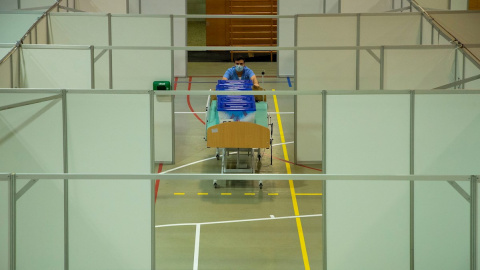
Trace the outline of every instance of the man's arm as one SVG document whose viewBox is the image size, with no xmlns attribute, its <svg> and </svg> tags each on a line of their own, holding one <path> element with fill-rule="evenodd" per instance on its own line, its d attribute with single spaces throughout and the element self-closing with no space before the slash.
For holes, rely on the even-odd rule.
<svg viewBox="0 0 480 270">
<path fill-rule="evenodd" d="M 254 86 L 257 86 L 258 88 L 259 84 L 258 81 L 256 77 L 256 75 L 254 75 L 251 77 L 250 78 L 253 82 Z"/>
<path fill-rule="evenodd" d="M 229 80 L 225 77 L 223 77 L 222 80 Z"/>
</svg>

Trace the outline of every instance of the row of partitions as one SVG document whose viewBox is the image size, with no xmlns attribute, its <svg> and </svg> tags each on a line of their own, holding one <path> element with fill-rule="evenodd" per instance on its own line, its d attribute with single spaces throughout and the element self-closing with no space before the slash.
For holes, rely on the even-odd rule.
<svg viewBox="0 0 480 270">
<path fill-rule="evenodd" d="M 310 142 L 311 146 L 322 145 L 324 175 L 267 175 L 267 180 L 291 179 L 316 180 L 327 179 L 324 185 L 324 220 L 317 230 L 324 230 L 324 260 L 326 269 L 386 269 L 409 269 L 411 263 L 418 269 L 470 269 L 470 262 L 480 255 L 475 235 L 478 231 L 477 178 L 468 175 L 479 175 L 480 154 L 480 91 L 467 90 L 449 91 L 333 91 L 279 92 L 275 94 L 313 98 L 322 94 L 323 140 Z M 0 94 L 0 172 L 17 172 L 18 176 L 5 174 L 0 182 L 0 261 L 5 269 L 13 249 L 17 269 L 62 269 L 65 263 L 71 269 L 132 269 L 150 269 L 154 264 L 154 193 L 152 177 L 170 180 L 169 176 L 151 175 L 153 166 L 154 100 L 164 93 L 125 91 L 2 89 Z M 229 176 L 193 174 L 172 176 L 174 180 L 225 179 Z M 206 91 L 174 91 L 172 95 L 207 95 Z M 259 179 L 260 175 L 244 175 L 242 179 Z"/>
<path fill-rule="evenodd" d="M 462 49 L 450 44 L 447 39 L 419 13 L 402 14 L 338 15 L 303 15 L 295 17 L 295 47 L 278 47 L 280 54 L 289 53 L 295 56 L 292 60 L 295 77 L 295 87 L 296 91 L 317 90 L 390 90 L 413 89 L 480 89 L 480 67 Z M 172 21 L 171 16 L 143 16 L 96 14 L 50 14 L 43 31 L 38 24 L 34 41 L 45 35 L 53 45 L 26 44 L 16 50 L 0 66 L 0 87 L 89 89 L 148 90 L 152 88 L 152 81 L 174 81 L 174 51 L 192 49 L 187 47 L 171 47 Z M 296 124 L 303 127 L 295 132 L 295 161 L 305 163 L 317 163 L 321 161 L 321 143 L 312 148 L 310 141 L 321 141 L 322 127 L 321 108 L 321 97 L 313 98 L 299 97 L 296 101 Z M 169 134 L 166 140 L 157 141 L 156 162 L 173 162 L 173 130 L 157 130 Z M 173 125 L 173 105 L 164 100 L 156 102 L 156 109 Z M 195 50 L 204 50 L 210 47 L 194 47 Z M 90 45 L 62 45 L 58 44 L 94 44 Z"/>
<path fill-rule="evenodd" d="M 49 16 L 42 18 L 32 31 L 23 39 L 24 44 L 55 44 L 107 46 L 171 46 L 184 47 L 187 39 L 187 20 L 194 19 L 216 18 L 214 15 L 185 15 L 186 3 L 165 5 L 170 8 L 163 10 L 161 3 L 149 6 L 141 17 L 132 14 L 121 19 L 123 11 L 118 11 L 112 8 L 95 5 L 96 9 L 90 10 L 97 12 L 105 9 L 116 15 L 97 13 L 60 12 L 70 10 L 60 9 L 60 4 L 48 12 Z M 418 19 L 408 20 L 412 17 L 392 18 L 393 13 L 383 13 L 384 17 L 375 21 L 370 14 L 362 14 L 359 19 L 355 19 L 356 14 L 347 14 L 353 19 L 348 29 L 343 28 L 337 33 L 348 35 L 358 30 L 356 36 L 361 37 L 360 41 L 348 42 L 348 46 L 354 46 L 371 44 L 376 45 L 396 45 L 431 44 L 446 43 L 445 39 L 441 38 L 436 26 L 430 24 L 431 20 L 417 13 L 418 6 L 412 9 L 407 1 L 377 1 L 363 1 L 350 4 L 342 3 L 341 6 L 345 8 L 351 6 L 351 11 L 346 10 L 341 12 L 384 12 L 393 8 L 404 7 L 406 11 L 414 11 Z M 278 43 L 280 47 L 294 47 L 297 43 L 295 21 L 294 14 L 318 14 L 325 13 L 323 9 L 331 4 L 311 1 L 304 5 L 297 5 L 295 1 L 290 1 L 279 2 L 279 16 L 266 16 L 279 19 L 278 26 Z M 4 13 L 0 15 L 0 20 L 9 22 L 0 27 L 7 29 L 25 28 L 23 24 L 30 23 L 38 14 L 21 11 L 21 15 Z M 278 61 L 278 76 L 294 76 L 294 52 L 279 50 Z M 174 61 L 173 68 L 174 76 L 187 76 L 187 51 L 193 48 L 174 50 Z M 384 33 L 409 32 L 411 37 L 415 34 L 421 33 L 420 39 L 417 35 L 414 40 L 407 38 L 404 42 L 402 34 L 391 40 L 387 38 L 380 40 L 374 38 L 369 41 L 369 36 L 378 34 L 379 26 Z M 323 40 L 319 46 L 337 46 L 336 44 L 345 42 L 345 38 Z M 327 24 L 319 29 L 327 33 L 336 27 Z M 4 42 L 12 42 L 19 39 L 5 36 L 0 39 Z M 141 20 L 146 21 L 147 16 L 151 16 L 148 26 L 142 25 Z M 467 16 L 466 12 L 459 12 L 458 16 Z M 169 20 L 170 16 L 161 14 L 174 14 L 173 20 Z M 246 16 L 247 19 L 255 19 L 257 16 Z M 261 50 L 272 50 L 272 48 L 257 48 Z M 336 24 L 335 19 L 329 19 L 332 24 Z M 340 19 L 339 23 L 345 26 L 344 20 Z M 217 17 L 218 20 L 225 20 L 226 17 Z M 340 14 L 330 14 L 338 18 Z M 122 39 L 122 35 L 132 37 Z M 236 48 L 223 48 L 230 51 Z M 438 11 L 429 13 L 438 15 Z M 89 11 L 86 5 L 83 9 Z M 392 26 L 388 21 L 394 22 Z M 98 51 L 95 56 L 100 56 Z M 145 4 L 149 1 L 141 1 Z M 377 24 L 378 20 L 384 20 Z M 19 23 L 10 24 L 14 21 Z M 376 26 L 371 29 L 372 24 Z M 239 48 L 243 50 L 250 48 Z"/>
<path fill-rule="evenodd" d="M 280 53 L 292 52 L 294 56 L 295 91 L 277 94 L 297 95 L 295 114 L 295 158 L 301 162 L 322 162 L 326 174 L 391 175 L 406 174 L 478 175 L 478 133 L 480 129 L 479 92 L 462 89 L 479 89 L 479 67 L 462 50 L 448 43 L 446 39 L 419 14 L 402 14 L 298 16 L 290 19 L 296 24 L 294 47 L 279 49 Z M 173 80 L 173 56 L 171 45 L 171 17 L 95 14 L 52 14 L 42 25 L 38 24 L 26 43 L 37 43 L 44 38 L 50 45 L 26 44 L 16 50 L 0 66 L 1 88 L 52 88 L 69 90 L 5 89 L 0 91 L 0 171 L 22 173 L 151 173 L 153 161 L 174 162 L 173 110 L 170 97 L 147 91 L 154 80 Z M 10 176 L 10 190 L 6 181 L 1 183 L 0 217 L 0 229 L 2 262 L 16 262 L 18 269 L 56 269 L 68 264 L 71 269 L 107 268 L 122 269 L 149 269 L 154 266 L 153 193 L 152 182 L 127 180 L 112 182 L 96 180 L 48 180 L 43 175 L 25 176 Z M 452 176 L 452 181 L 418 182 L 367 181 L 357 182 L 327 181 L 325 185 L 324 210 L 324 260 L 328 269 L 384 269 L 388 261 L 390 269 L 407 269 L 412 262 L 417 269 L 467 269 L 479 250 L 474 236 L 478 230 L 476 201 L 477 181 Z M 434 89 L 451 89 L 447 91 L 405 92 L 398 89 Z M 9 247 L 14 242 L 15 256 L 8 261 Z M 128 33 L 136 38 L 127 40 L 121 33 Z M 189 95 L 208 95 L 195 91 Z"/>
</svg>

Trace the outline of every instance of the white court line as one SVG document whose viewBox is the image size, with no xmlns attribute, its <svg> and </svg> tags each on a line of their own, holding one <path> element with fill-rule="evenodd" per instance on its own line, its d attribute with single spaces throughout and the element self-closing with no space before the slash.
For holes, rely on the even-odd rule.
<svg viewBox="0 0 480 270">
<path fill-rule="evenodd" d="M 290 144 L 294 143 L 293 140 L 292 142 L 288 142 L 275 144 L 272 144 L 272 146 L 276 146 Z"/>
<path fill-rule="evenodd" d="M 214 159 L 216 159 L 216 157 L 213 157 L 209 158 L 197 161 L 187 164 L 174 168 L 173 168 L 169 170 L 164 171 L 158 174 L 163 174 L 173 171 L 189 166 L 195 164 L 209 160 Z"/>
<path fill-rule="evenodd" d="M 197 161 L 187 164 L 164 171 L 158 174 L 164 174 L 183 168 L 188 167 L 188 166 L 196 164 L 202 162 L 207 161 L 212 159 L 216 159 L 216 157 L 211 157 L 209 158 Z M 285 143 L 272 144 L 272 146 L 277 146 L 285 144 L 290 144 L 294 142 L 287 142 Z"/>
<path fill-rule="evenodd" d="M 196 227 L 195 245 L 194 258 L 194 263 L 193 268 L 194 270 L 198 270 L 199 251 L 200 239 L 200 224 L 197 224 Z"/>
<path fill-rule="evenodd" d="M 190 226 L 207 225 L 218 224 L 237 223 L 244 222 L 261 221 L 277 219 L 291 219 L 296 218 L 313 217 L 317 217 L 324 216 L 321 214 L 314 214 L 310 215 L 302 215 L 294 216 L 274 217 L 275 218 L 270 217 L 266 218 L 250 219 L 237 220 L 223 221 L 212 222 L 194 223 L 185 223 L 175 224 L 157 225 L 154 227 L 159 228 L 165 227 L 186 226 Z"/>
</svg>

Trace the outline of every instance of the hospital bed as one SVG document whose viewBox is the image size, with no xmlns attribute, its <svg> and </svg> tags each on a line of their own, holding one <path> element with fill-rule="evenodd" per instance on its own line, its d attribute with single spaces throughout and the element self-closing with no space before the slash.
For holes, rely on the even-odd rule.
<svg viewBox="0 0 480 270">
<path fill-rule="evenodd" d="M 272 140 L 273 124 L 270 116 L 267 111 L 267 107 L 266 97 L 262 95 L 255 95 L 256 104 L 255 119 L 255 123 L 238 121 L 232 122 L 220 122 L 217 105 L 218 105 L 216 95 L 208 95 L 206 107 L 206 117 L 205 121 L 206 125 L 205 136 L 208 148 L 217 148 L 216 155 L 217 160 L 221 158 L 222 162 L 221 173 L 255 173 L 257 162 L 261 160 L 262 156 L 259 149 L 270 149 L 272 154 Z M 213 180 L 214 188 L 218 187 L 217 181 Z M 261 180 L 259 182 L 259 189 L 263 188 L 263 184 Z M 272 164 L 272 155 L 270 161 Z M 251 95 L 253 92 L 248 91 Z"/>
</svg>

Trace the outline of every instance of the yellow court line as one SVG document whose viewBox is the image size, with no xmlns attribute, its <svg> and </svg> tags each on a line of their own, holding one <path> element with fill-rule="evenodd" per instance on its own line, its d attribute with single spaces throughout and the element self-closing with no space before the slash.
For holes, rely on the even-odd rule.
<svg viewBox="0 0 480 270">
<path fill-rule="evenodd" d="M 232 193 L 221 193 L 221 195 L 232 195 Z"/>
<path fill-rule="evenodd" d="M 273 196 L 275 196 L 279 194 L 277 193 L 268 193 L 268 195 Z"/>
<path fill-rule="evenodd" d="M 174 193 L 174 195 L 185 195 L 185 193 Z"/>
<path fill-rule="evenodd" d="M 305 268 L 305 270 L 310 270 L 310 267 L 306 247 L 301 220 L 300 218 L 296 218 L 297 229 L 298 231 L 301 249 Z M 273 97 L 276 113 L 277 111 L 277 118 L 278 124 L 282 145 L 285 160 L 289 161 L 288 156 L 283 129 L 281 118 L 279 112 L 278 104 L 276 95 L 273 95 Z M 289 184 L 291 193 L 293 206 L 295 215 L 298 216 L 299 214 L 298 206 L 294 187 L 293 180 L 289 180 Z M 287 171 L 287 174 L 291 174 L 291 170 L 290 165 L 288 162 L 285 162 L 286 167 Z M 272 91 L 276 91 L 273 88 Z"/>
<path fill-rule="evenodd" d="M 254 193 L 244 193 L 244 195 L 250 196 L 254 196 L 256 194 Z"/>
<path fill-rule="evenodd" d="M 197 195 L 208 195 L 208 193 L 197 193 Z"/>
<path fill-rule="evenodd" d="M 297 197 L 298 195 L 309 196 L 321 196 L 324 194 L 320 193 L 296 193 Z"/>
</svg>

